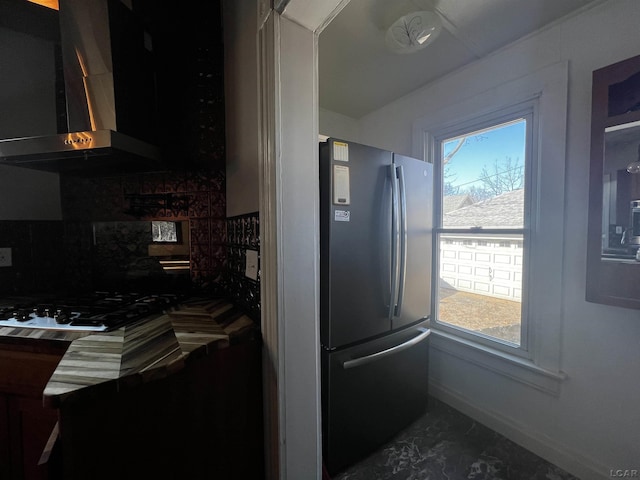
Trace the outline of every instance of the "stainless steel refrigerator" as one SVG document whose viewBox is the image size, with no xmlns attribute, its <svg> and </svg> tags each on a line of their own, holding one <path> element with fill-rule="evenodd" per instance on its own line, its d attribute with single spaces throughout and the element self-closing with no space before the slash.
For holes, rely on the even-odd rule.
<svg viewBox="0 0 640 480">
<path fill-rule="evenodd" d="M 338 472 L 372 452 L 421 415 L 427 407 L 429 317 L 431 302 L 432 212 L 432 164 L 368 146 L 336 139 L 329 139 L 320 144 L 321 304 L 321 347 L 323 458 L 329 474 Z"/>
</svg>

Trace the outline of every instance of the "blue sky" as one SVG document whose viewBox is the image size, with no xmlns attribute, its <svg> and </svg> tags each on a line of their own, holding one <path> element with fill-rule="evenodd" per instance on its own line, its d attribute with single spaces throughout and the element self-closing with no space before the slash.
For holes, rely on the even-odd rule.
<svg viewBox="0 0 640 480">
<path fill-rule="evenodd" d="M 525 159 L 525 120 L 516 123 L 512 123 L 502 127 L 482 132 L 476 135 L 468 136 L 466 142 L 450 161 L 448 164 L 446 180 L 456 186 L 460 186 L 462 190 L 471 185 L 476 181 L 485 165 L 490 172 L 493 170 L 494 161 L 497 159 L 499 163 L 511 156 L 512 162 L 519 160 L 519 165 L 523 167 Z M 458 139 L 443 143 L 443 152 L 446 156 L 458 143 Z M 478 181 L 475 186 L 482 186 Z"/>
</svg>

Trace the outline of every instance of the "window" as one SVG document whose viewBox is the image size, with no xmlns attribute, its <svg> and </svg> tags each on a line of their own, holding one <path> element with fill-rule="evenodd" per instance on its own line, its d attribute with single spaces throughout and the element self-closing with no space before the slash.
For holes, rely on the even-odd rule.
<svg viewBox="0 0 640 480">
<path fill-rule="evenodd" d="M 181 231 L 177 222 L 167 221 L 152 221 L 152 241 L 155 243 L 177 243 L 181 241 Z"/>
<path fill-rule="evenodd" d="M 530 103 L 481 117 L 439 132 L 435 138 L 436 204 L 434 240 L 437 271 L 434 289 L 434 318 L 439 327 L 454 334 L 519 354 L 527 349 L 528 319 L 526 313 L 527 295 L 522 283 L 526 281 L 530 214 L 529 195 L 532 158 L 530 147 L 533 143 L 533 105 Z M 516 249 L 516 245 L 524 245 L 524 249 Z"/>
<path fill-rule="evenodd" d="M 447 207 L 443 200 L 443 182 L 436 182 L 436 213 L 434 233 L 434 290 L 438 286 L 440 275 L 440 246 L 461 244 L 472 233 L 473 245 L 467 248 L 466 254 L 483 254 L 490 248 L 504 248 L 508 253 L 522 257 L 520 303 L 517 309 L 521 322 L 519 343 L 438 320 L 439 292 L 433 292 L 432 333 L 431 345 L 433 364 L 442 366 L 453 360 L 466 362 L 474 368 L 484 368 L 550 394 L 557 395 L 565 376 L 561 369 L 562 321 L 562 301 L 564 289 L 569 288 L 563 280 L 563 237 L 565 224 L 564 205 L 568 75 L 568 62 L 559 62 L 525 74 L 505 70 L 503 76 L 476 82 L 466 82 L 456 97 L 439 96 L 430 103 L 429 112 L 415 121 L 413 126 L 414 156 L 423 156 L 436 164 L 436 178 L 443 178 L 443 168 L 438 174 L 438 160 L 445 141 L 488 130 L 524 119 L 525 150 L 519 161 L 524 168 L 522 227 L 490 229 L 487 223 L 462 230 L 442 225 L 442 211 Z M 496 263 L 474 273 L 489 279 L 503 275 L 502 264 Z M 502 152 L 487 162 L 488 168 L 506 157 Z M 450 245 L 444 237 L 455 237 Z M 487 243 L 479 246 L 478 241 Z"/>
</svg>

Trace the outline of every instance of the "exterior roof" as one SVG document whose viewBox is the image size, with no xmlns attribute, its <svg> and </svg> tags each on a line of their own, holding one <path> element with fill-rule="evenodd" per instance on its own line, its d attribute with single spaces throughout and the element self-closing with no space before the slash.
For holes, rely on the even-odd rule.
<svg viewBox="0 0 640 480">
<path fill-rule="evenodd" d="M 473 200 L 470 195 L 466 194 L 461 195 L 451 195 L 443 197 L 443 212 L 446 214 L 452 211 L 472 204 Z"/>
<path fill-rule="evenodd" d="M 524 189 L 519 189 L 504 193 L 490 199 L 472 204 L 452 211 L 446 212 L 443 217 L 443 227 L 453 227 L 468 228 L 472 227 L 495 228 L 521 228 L 524 224 Z"/>
</svg>

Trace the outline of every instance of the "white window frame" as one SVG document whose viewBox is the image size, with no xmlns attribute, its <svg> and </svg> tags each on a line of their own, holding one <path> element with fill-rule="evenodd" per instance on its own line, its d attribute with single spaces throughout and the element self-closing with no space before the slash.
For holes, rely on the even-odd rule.
<svg viewBox="0 0 640 480">
<path fill-rule="evenodd" d="M 535 223 L 535 209 L 531 207 L 534 200 L 531 193 L 534 188 L 534 173 L 537 169 L 537 143 L 538 131 L 537 122 L 538 98 L 475 118 L 433 131 L 430 136 L 433 142 L 434 184 L 433 279 L 432 284 L 432 295 L 433 301 L 431 314 L 432 322 L 444 332 L 499 350 L 528 359 L 532 358 L 529 346 L 528 293 L 530 257 L 530 239 L 531 225 Z M 472 331 L 462 329 L 444 322 L 440 322 L 437 314 L 440 283 L 440 236 L 448 234 L 465 234 L 482 237 L 484 235 L 502 233 L 522 235 L 525 253 L 523 257 L 520 345 L 516 345 Z M 442 153 L 441 148 L 444 141 L 483 130 L 489 130 L 521 118 L 526 122 L 525 135 L 524 186 L 525 191 L 524 212 L 524 225 L 520 228 L 505 228 L 495 229 L 447 228 L 442 226 L 443 174 Z"/>
<path fill-rule="evenodd" d="M 531 207 L 527 293 L 527 345 L 525 354 L 508 351 L 444 329 L 437 322 L 433 322 L 431 348 L 503 375 L 550 394 L 559 395 L 561 382 L 567 377 L 561 370 L 563 269 L 564 195 L 568 73 L 568 62 L 562 61 L 539 69 L 525 76 L 505 81 L 500 75 L 496 75 L 495 84 L 488 87 L 486 82 L 469 82 L 453 104 L 446 104 L 446 95 L 437 95 L 425 109 L 429 114 L 417 119 L 413 126 L 413 154 L 428 161 L 435 159 L 435 136 L 444 130 L 530 102 L 535 103 L 534 122 L 538 129 L 533 150 L 532 162 L 535 168 L 530 176 L 529 200 Z M 440 273 L 434 269 L 433 283 L 437 282 Z"/>
</svg>

